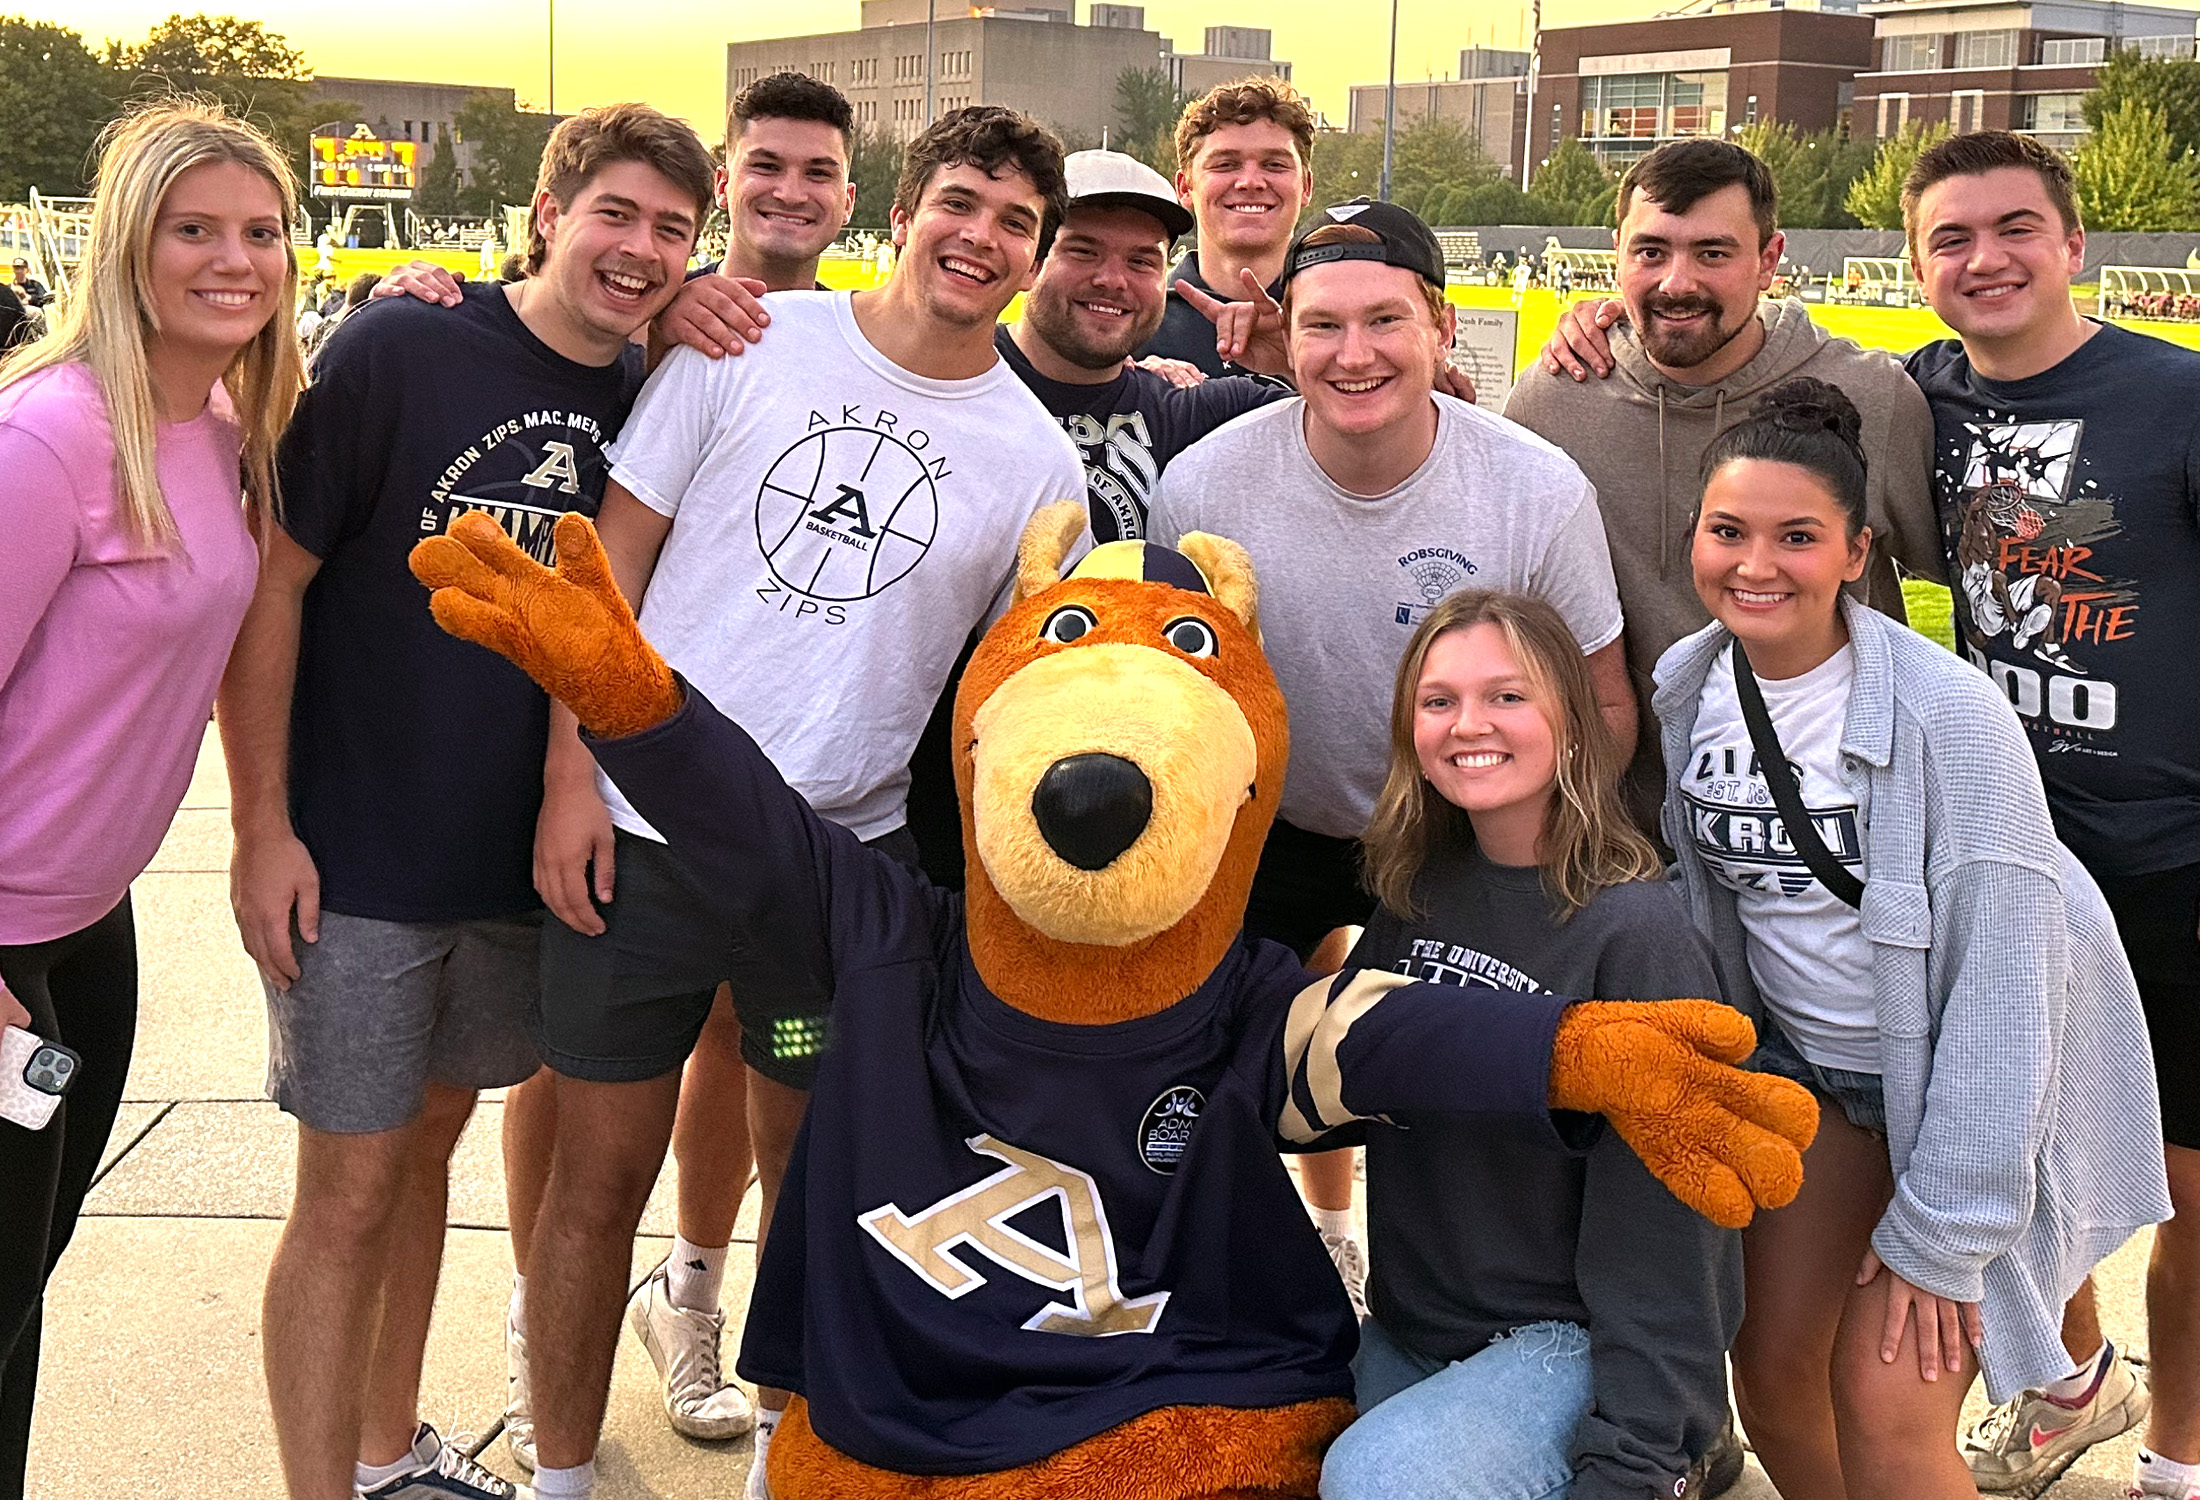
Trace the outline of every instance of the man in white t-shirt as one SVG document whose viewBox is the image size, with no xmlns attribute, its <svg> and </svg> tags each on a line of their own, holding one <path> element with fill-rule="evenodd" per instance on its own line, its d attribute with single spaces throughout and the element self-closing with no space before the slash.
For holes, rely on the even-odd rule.
<svg viewBox="0 0 2200 1500">
<path fill-rule="evenodd" d="M 1431 230 L 1409 211 L 1364 200 L 1331 208 L 1293 242 L 1283 270 L 1282 338 L 1301 397 L 1248 413 L 1185 451 L 1163 472 L 1147 535 L 1163 545 L 1194 529 L 1230 537 L 1248 548 L 1260 584 L 1264 645 L 1291 712 L 1292 750 L 1283 796 L 1248 903 L 1246 934 L 1284 942 L 1306 958 L 1332 929 L 1365 921 L 1373 903 L 1359 885 L 1358 844 L 1388 770 L 1392 677 L 1410 635 L 1427 610 L 1459 588 L 1511 589 L 1538 594 L 1555 605 L 1581 642 L 1610 724 L 1631 751 L 1636 718 L 1621 651 L 1621 613 L 1593 488 L 1563 452 L 1515 425 L 1434 390 L 1454 332 L 1441 251 Z M 1324 1239 L 1357 1301 L 1364 1268 L 1350 1229 L 1350 1176 L 1307 1174 L 1303 1183 Z"/>
<path fill-rule="evenodd" d="M 1085 492 L 1077 450 L 994 350 L 993 327 L 1012 296 L 1027 287 L 1064 210 L 1060 145 L 1030 118 L 993 106 L 951 112 L 908 145 L 892 211 L 897 268 L 884 288 L 863 294 L 788 292 L 765 297 L 773 335 L 734 360 L 675 349 L 645 388 L 616 448 L 599 528 L 614 572 L 651 640 L 694 687 L 741 723 L 819 813 L 914 862 L 903 819 L 909 757 L 965 637 L 1004 599 L 1022 526 L 1037 507 Z M 685 1062 L 720 982 L 729 980 L 742 1027 L 762 1197 L 761 1243 L 828 1024 L 830 978 L 760 937 L 733 942 L 656 834 L 608 784 L 551 775 L 544 801 L 602 796 L 615 824 L 616 881 L 601 936 L 546 931 L 539 1042 L 559 1081 L 555 1164 L 529 1274 L 539 1496 L 588 1495 L 636 1225 L 665 1153 Z M 750 1493 L 763 1494 L 764 1455 L 786 1393 L 763 1391 Z M 574 735 L 566 714 L 552 735 Z"/>
</svg>

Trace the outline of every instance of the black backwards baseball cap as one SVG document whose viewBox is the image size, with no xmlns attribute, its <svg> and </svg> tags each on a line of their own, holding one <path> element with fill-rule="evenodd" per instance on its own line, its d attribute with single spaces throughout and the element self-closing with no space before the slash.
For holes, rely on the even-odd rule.
<svg viewBox="0 0 2200 1500">
<path fill-rule="evenodd" d="M 1417 215 L 1395 204 L 1362 198 L 1327 208 L 1295 236 L 1288 251 L 1281 279 L 1286 285 L 1296 274 L 1312 266 L 1344 260 L 1367 260 L 1411 270 L 1441 291 L 1447 284 L 1442 250 L 1433 232 Z M 1309 247 L 1304 243 L 1311 234 L 1332 224 L 1351 224 L 1376 234 L 1378 243 L 1336 243 Z"/>
</svg>

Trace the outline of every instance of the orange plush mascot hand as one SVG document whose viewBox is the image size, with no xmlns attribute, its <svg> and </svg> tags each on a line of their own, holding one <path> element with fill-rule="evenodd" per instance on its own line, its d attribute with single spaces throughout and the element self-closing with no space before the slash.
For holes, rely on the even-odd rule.
<svg viewBox="0 0 2200 1500">
<path fill-rule="evenodd" d="M 1567 1008 L 1553 1044 L 1549 1100 L 1551 1107 L 1603 1114 L 1653 1173 L 1682 1201 L 1721 1227 L 1740 1228 L 1750 1223 L 1755 1205 L 1781 1207 L 1793 1200 L 1802 1183 L 1801 1151 L 1814 1139 L 1818 1121 L 1816 1101 L 1800 1084 L 1735 1068 L 1753 1051 L 1756 1034 L 1746 1018 L 1729 1007 L 1706 1000 L 1655 1002 L 1591 1002 Z"/>
<path fill-rule="evenodd" d="M 574 512 L 562 516 L 555 525 L 556 571 L 533 562 L 488 516 L 473 511 L 454 522 L 447 534 L 420 541 L 409 556 L 412 573 L 432 590 L 431 611 L 444 630 L 505 655 L 575 714 L 590 732 L 609 739 L 634 734 L 668 720 L 681 706 L 681 690 L 667 665 L 644 638 L 613 576 L 591 522 Z"/>
</svg>

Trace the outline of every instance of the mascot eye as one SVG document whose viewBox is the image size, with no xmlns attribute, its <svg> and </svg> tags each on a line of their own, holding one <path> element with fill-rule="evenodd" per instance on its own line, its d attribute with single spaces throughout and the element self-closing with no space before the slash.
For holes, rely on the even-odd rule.
<svg viewBox="0 0 2200 1500">
<path fill-rule="evenodd" d="M 1169 623 L 1162 632 L 1165 640 L 1178 651 L 1190 657 L 1203 658 L 1215 656 L 1217 641 L 1213 630 L 1207 622 L 1196 617 L 1184 617 Z"/>
<path fill-rule="evenodd" d="M 1057 610 L 1047 618 L 1040 631 L 1041 639 L 1064 645 L 1073 643 L 1097 627 L 1096 617 L 1088 610 L 1080 606 L 1070 605 Z"/>
</svg>

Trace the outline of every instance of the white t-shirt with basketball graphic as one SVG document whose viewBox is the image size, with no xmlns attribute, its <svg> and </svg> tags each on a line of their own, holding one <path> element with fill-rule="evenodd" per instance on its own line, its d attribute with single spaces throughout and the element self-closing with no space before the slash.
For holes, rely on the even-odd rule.
<svg viewBox="0 0 2200 1500">
<path fill-rule="evenodd" d="M 610 455 L 612 479 L 672 523 L 639 612 L 643 633 L 686 679 L 753 736 L 784 776 L 820 813 L 870 840 L 904 823 L 909 759 L 965 639 L 1009 586 L 1023 524 L 1044 503 L 1084 499 L 1084 470 L 1069 437 L 1003 362 L 973 380 L 933 380 L 904 371 L 863 338 L 846 293 L 791 292 L 769 295 L 770 332 L 740 356 L 715 359 L 677 348 L 647 383 Z M 658 838 L 600 773 L 599 787 L 619 828 Z"/>
</svg>

